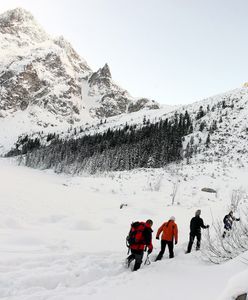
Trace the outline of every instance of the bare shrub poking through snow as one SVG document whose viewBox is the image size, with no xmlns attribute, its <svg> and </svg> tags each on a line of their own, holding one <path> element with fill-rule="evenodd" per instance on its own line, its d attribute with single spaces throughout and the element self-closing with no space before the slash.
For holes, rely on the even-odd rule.
<svg viewBox="0 0 248 300">
<path fill-rule="evenodd" d="M 159 174 L 158 176 L 151 176 L 148 178 L 147 185 L 145 189 L 145 190 L 150 191 L 156 191 L 156 192 L 160 191 L 161 185 L 163 178 L 163 174 Z"/>
<path fill-rule="evenodd" d="M 226 234 L 225 238 L 223 238 L 223 222 L 221 221 L 216 222 L 212 227 L 212 236 L 209 230 L 205 233 L 206 235 L 205 241 L 202 250 L 203 258 L 213 263 L 218 264 L 225 262 L 236 257 L 242 253 L 248 250 L 248 209 L 246 209 L 241 212 L 242 214 L 241 218 L 239 222 L 234 222 L 231 230 Z"/>
<path fill-rule="evenodd" d="M 234 190 L 232 191 L 231 202 L 231 209 L 234 211 L 236 211 L 238 207 L 238 206 L 245 195 L 245 191 L 240 188 L 236 190 Z"/>
<path fill-rule="evenodd" d="M 174 205 L 175 201 L 175 199 L 178 189 L 180 181 L 178 178 L 177 178 L 175 182 L 173 182 L 173 188 L 172 193 L 171 197 L 172 195 L 171 205 Z"/>
</svg>

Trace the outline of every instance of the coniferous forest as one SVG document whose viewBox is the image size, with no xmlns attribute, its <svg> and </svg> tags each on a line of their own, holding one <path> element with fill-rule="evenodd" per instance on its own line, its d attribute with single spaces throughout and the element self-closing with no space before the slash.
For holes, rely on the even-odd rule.
<svg viewBox="0 0 248 300">
<path fill-rule="evenodd" d="M 33 140 L 27 136 L 21 140 L 15 149 L 9 152 L 8 156 L 19 155 L 20 162 L 27 166 L 44 169 L 51 168 L 58 172 L 74 173 L 87 172 L 91 173 L 107 171 L 124 170 L 128 170 L 136 168 L 147 168 L 151 167 L 155 168 L 162 167 L 171 162 L 182 159 L 182 140 L 184 136 L 192 132 L 192 123 L 189 115 L 187 111 L 183 114 L 176 114 L 170 119 L 161 120 L 156 123 L 144 120 L 142 127 L 137 128 L 137 125 L 130 125 L 126 124 L 122 129 L 114 130 L 109 129 L 103 133 L 98 133 L 89 135 L 85 135 L 79 138 L 75 136 L 65 140 L 60 138 L 55 134 L 50 134 L 47 138 L 51 144 L 43 146 L 37 137 Z"/>
</svg>

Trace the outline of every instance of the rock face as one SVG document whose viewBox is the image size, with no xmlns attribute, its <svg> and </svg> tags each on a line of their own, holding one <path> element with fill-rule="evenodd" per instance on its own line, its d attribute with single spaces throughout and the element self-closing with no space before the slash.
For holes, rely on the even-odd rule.
<svg viewBox="0 0 248 300">
<path fill-rule="evenodd" d="M 218 192 L 214 189 L 205 187 L 206 188 L 202 188 L 201 191 L 211 193 L 216 193 Z"/>
<path fill-rule="evenodd" d="M 39 26 L 29 12 L 19 8 L 0 15 L 0 117 L 6 117 L 20 111 L 24 111 L 33 119 L 42 124 L 44 116 L 52 122 L 67 122 L 72 123 L 83 120 L 86 116 L 91 117 L 104 118 L 145 108 L 159 108 L 158 104 L 147 99 L 134 100 L 127 91 L 122 89 L 112 81 L 110 69 L 107 64 L 96 72 L 92 71 L 85 61 L 75 51 L 70 44 L 62 37 L 53 39 Z"/>
<path fill-rule="evenodd" d="M 88 81 L 89 84 L 88 97 L 94 97 L 99 98 L 95 101 L 98 103 L 98 107 L 94 108 L 90 108 L 91 115 L 95 115 L 100 118 L 105 117 L 109 117 L 117 115 L 123 113 L 127 113 L 136 111 L 140 110 L 144 108 L 153 109 L 158 109 L 159 105 L 155 101 L 147 99 L 142 99 L 134 100 L 127 91 L 122 89 L 118 86 L 112 81 L 111 73 L 108 65 L 106 63 L 103 68 L 101 68 L 96 72 L 92 73 Z"/>
</svg>

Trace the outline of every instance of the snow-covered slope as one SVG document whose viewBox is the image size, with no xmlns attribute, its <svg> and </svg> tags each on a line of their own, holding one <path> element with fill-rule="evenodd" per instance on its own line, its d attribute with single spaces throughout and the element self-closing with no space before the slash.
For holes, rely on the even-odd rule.
<svg viewBox="0 0 248 300">
<path fill-rule="evenodd" d="M 120 115 L 102 119 L 101 120 L 87 116 L 78 124 L 69 124 L 66 122 L 57 122 L 56 116 L 46 113 L 41 109 L 36 108 L 42 116 L 42 120 L 34 113 L 31 120 L 29 111 L 27 110 L 23 112 L 17 112 L 13 115 L 10 115 L 4 118 L 0 118 L 0 155 L 2 155 L 9 151 L 13 147 L 19 136 L 27 135 L 32 136 L 45 137 L 46 139 L 47 134 L 56 132 L 62 137 L 69 138 L 74 131 L 80 132 L 82 128 L 82 134 L 88 133 L 103 132 L 110 128 L 122 128 L 126 123 L 133 124 L 142 124 L 143 120 L 146 115 L 155 119 L 156 120 L 158 115 L 165 115 L 169 112 L 175 109 L 175 106 L 165 106 L 160 109 L 143 109 L 137 112 L 129 113 L 124 113 Z"/>
<path fill-rule="evenodd" d="M 43 144 L 46 145 L 47 135 L 48 131 L 56 132 L 62 139 L 79 138 L 86 134 L 100 133 L 105 131 L 109 128 L 114 129 L 124 128 L 126 124 L 131 125 L 143 126 L 148 120 L 153 123 L 157 122 L 161 119 L 170 118 L 175 118 L 176 113 L 180 120 L 180 114 L 184 114 L 187 110 L 193 123 L 193 132 L 184 138 L 182 156 L 187 163 L 200 163 L 203 161 L 218 161 L 224 164 L 233 164 L 241 167 L 248 164 L 247 146 L 248 138 L 248 128 L 247 124 L 248 112 L 248 88 L 240 88 L 235 90 L 218 95 L 184 106 L 170 106 L 155 110 L 143 110 L 130 114 L 126 113 L 116 117 L 112 117 L 108 118 L 103 121 L 93 120 L 79 126 L 73 126 L 68 130 L 62 129 L 58 131 L 50 127 L 46 131 L 32 134 L 32 136 L 40 138 Z M 6 149 L 11 145 L 9 144 L 4 148 Z"/>
<path fill-rule="evenodd" d="M 215 265 L 205 262 L 203 253 L 193 251 L 189 255 L 184 254 L 188 242 L 189 222 L 196 209 L 201 208 L 203 219 L 213 232 L 213 222 L 222 218 L 229 208 L 232 189 L 241 187 L 247 196 L 248 191 L 246 182 L 247 170 L 228 168 L 225 176 L 210 177 L 216 165 L 207 163 L 203 164 L 200 177 L 198 170 L 189 165 L 179 170 L 179 175 L 187 179 L 181 181 L 175 200 L 175 205 L 171 205 L 173 183 L 176 179 L 174 166 L 161 170 L 138 170 L 132 172 L 112 173 L 105 177 L 71 177 L 15 166 L 5 159 L 0 159 L 0 180 L 1 184 L 0 195 L 1 202 L 0 237 L 0 298 L 4 300 L 35 300 L 42 299 L 77 300 L 81 299 L 94 300 L 104 300 L 149 299 L 198 300 L 231 300 L 240 293 L 247 291 L 248 287 L 244 277 L 247 266 L 244 262 L 248 259 L 247 252 L 227 263 L 220 265 Z M 154 235 L 161 223 L 169 219 L 171 215 L 175 215 L 179 230 L 179 243 L 175 247 L 175 258 L 169 261 L 167 249 L 163 261 L 154 263 L 154 260 L 160 249 L 160 242 L 154 239 L 154 250 L 150 257 L 151 265 L 142 265 L 138 272 L 132 273 L 130 269 L 126 269 L 123 264 L 126 256 L 125 238 L 131 222 L 137 220 L 153 219 Z M 211 186 L 218 191 L 217 195 L 202 192 L 201 188 Z M 203 233 L 203 244 L 207 238 Z M 128 204 L 120 209 L 121 203 Z"/>
<path fill-rule="evenodd" d="M 227 164 L 236 164 L 241 166 L 248 163 L 248 154 L 246 145 L 248 141 L 248 127 L 247 123 L 248 113 L 248 88 L 240 88 L 235 90 L 203 100 L 203 101 L 194 103 L 184 108 L 198 120 L 194 121 L 194 132 L 186 138 L 184 146 L 187 147 L 187 143 L 192 152 L 192 162 L 205 160 L 210 161 L 218 161 Z M 204 116 L 198 119 L 197 115 L 201 109 L 201 106 L 204 112 Z M 209 135 L 209 143 L 206 142 Z"/>
<path fill-rule="evenodd" d="M 0 15 L 0 120 L 9 116 L 16 117 L 16 112 L 25 112 L 27 119 L 21 118 L 30 128 L 38 124 L 41 129 L 50 125 L 57 126 L 62 123 L 72 124 L 76 122 L 86 122 L 92 118 L 103 118 L 120 114 L 126 112 L 136 111 L 145 108 L 159 108 L 158 104 L 154 101 L 146 99 L 135 99 L 125 90 L 116 85 L 113 81 L 107 64 L 96 72 L 92 71 L 84 59 L 79 56 L 72 47 L 63 37 L 55 38 L 50 37 L 34 19 L 30 13 L 19 8 Z"/>
</svg>

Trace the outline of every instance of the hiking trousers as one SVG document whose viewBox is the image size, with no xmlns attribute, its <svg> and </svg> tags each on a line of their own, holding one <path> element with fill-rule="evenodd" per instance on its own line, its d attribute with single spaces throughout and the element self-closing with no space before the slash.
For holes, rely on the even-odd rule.
<svg viewBox="0 0 248 300">
<path fill-rule="evenodd" d="M 158 255 L 156 259 L 156 261 L 159 260 L 161 260 L 164 254 L 166 247 L 166 245 L 168 245 L 169 251 L 169 258 L 173 258 L 174 256 L 174 249 L 173 251 L 174 246 L 173 241 L 161 240 L 161 250 Z"/>
<path fill-rule="evenodd" d="M 201 232 L 198 232 L 194 233 L 190 232 L 189 239 L 188 247 L 187 252 L 188 253 L 190 253 L 192 248 L 192 246 L 194 242 L 195 236 L 197 240 L 196 246 L 196 250 L 199 250 L 200 248 L 201 236 Z"/>
<path fill-rule="evenodd" d="M 133 271 L 137 271 L 140 267 L 141 266 L 144 253 L 144 251 L 143 250 L 139 250 L 131 249 L 131 255 L 129 255 L 127 259 L 128 261 L 128 267 L 132 261 L 135 260 L 135 262 L 134 266 Z"/>
</svg>

